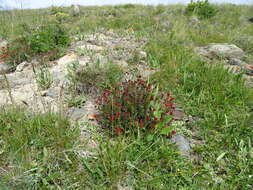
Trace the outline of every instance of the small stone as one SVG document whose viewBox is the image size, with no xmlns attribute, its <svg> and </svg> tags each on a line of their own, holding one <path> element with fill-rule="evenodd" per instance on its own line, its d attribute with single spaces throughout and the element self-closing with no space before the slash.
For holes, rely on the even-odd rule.
<svg viewBox="0 0 253 190">
<path fill-rule="evenodd" d="M 145 59 L 147 57 L 147 53 L 144 51 L 140 51 L 139 53 L 140 59 Z"/>
<path fill-rule="evenodd" d="M 80 157 L 83 158 L 90 158 L 95 156 L 96 154 L 96 153 L 88 151 L 81 150 L 77 152 Z"/>
<path fill-rule="evenodd" d="M 127 68 L 128 67 L 128 63 L 126 61 L 122 60 L 116 60 L 114 63 L 119 66 L 123 68 Z"/>
<path fill-rule="evenodd" d="M 86 111 L 82 108 L 73 108 L 69 110 L 69 114 L 68 114 L 72 120 L 78 120 L 84 117 L 86 113 Z"/>
<path fill-rule="evenodd" d="M 57 98 L 58 96 L 56 92 L 52 91 L 48 91 L 46 94 L 46 96 L 53 98 Z"/>
<path fill-rule="evenodd" d="M 47 96 L 47 92 L 49 91 L 45 90 L 40 92 L 41 96 Z"/>
<path fill-rule="evenodd" d="M 133 188 L 129 186 L 124 186 L 120 184 L 116 185 L 118 186 L 117 189 L 118 190 L 133 190 Z"/>
<path fill-rule="evenodd" d="M 186 139 L 183 135 L 177 134 L 178 135 L 174 135 L 171 139 L 171 142 L 176 144 L 180 152 L 184 154 L 188 154 L 190 150 L 191 149 L 189 140 Z"/>
<path fill-rule="evenodd" d="M 241 66 L 247 65 L 248 64 L 244 62 L 239 59 L 235 58 L 233 58 L 229 60 L 228 63 L 228 64 L 232 65 L 236 65 Z"/>
<path fill-rule="evenodd" d="M 237 66 L 241 67 L 242 71 L 243 69 L 247 75 L 253 76 L 253 65 L 249 64 L 246 64 L 248 63 L 242 61 L 238 59 L 232 58 L 234 59 L 232 59 L 227 62 L 232 66 Z"/>
<path fill-rule="evenodd" d="M 95 52 L 99 52 L 103 50 L 103 47 L 91 44 L 86 44 L 88 45 L 83 45 L 77 48 L 84 49 L 90 50 Z"/>
<path fill-rule="evenodd" d="M 0 63 L 0 74 L 7 74 L 12 72 L 12 67 L 8 64 L 4 63 Z"/>
<path fill-rule="evenodd" d="M 5 48 L 7 46 L 8 42 L 4 40 L 0 40 L 0 49 Z"/>
<path fill-rule="evenodd" d="M 115 44 L 120 42 L 117 40 L 112 40 L 111 42 Z"/>
<path fill-rule="evenodd" d="M 186 116 L 182 109 L 180 109 L 176 108 L 173 112 L 174 119 L 177 120 L 181 120 L 185 118 Z"/>
<path fill-rule="evenodd" d="M 20 72 L 24 70 L 24 68 L 28 66 L 29 64 L 29 63 L 25 61 L 23 62 L 16 67 L 16 72 Z"/>
<path fill-rule="evenodd" d="M 111 14 L 106 10 L 101 10 L 99 14 L 102 16 L 107 16 Z"/>
<path fill-rule="evenodd" d="M 189 24 L 192 25 L 200 24 L 200 20 L 195 16 L 192 16 L 189 21 Z"/>
<path fill-rule="evenodd" d="M 73 10 L 73 14 L 74 16 L 78 16 L 80 13 L 80 9 L 78 5 L 72 5 Z"/>
<path fill-rule="evenodd" d="M 246 64 L 245 66 L 244 64 L 244 69 L 247 75 L 253 76 L 253 66 L 248 64 Z"/>
</svg>

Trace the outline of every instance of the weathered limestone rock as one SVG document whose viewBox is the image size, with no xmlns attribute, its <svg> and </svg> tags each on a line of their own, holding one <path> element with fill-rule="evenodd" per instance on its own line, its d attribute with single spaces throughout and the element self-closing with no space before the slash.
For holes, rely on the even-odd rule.
<svg viewBox="0 0 253 190">
<path fill-rule="evenodd" d="M 198 55 L 209 58 L 222 57 L 229 59 L 235 58 L 237 59 L 241 59 L 244 57 L 244 53 L 242 49 L 233 44 L 221 43 L 211 43 L 205 46 L 195 48 L 195 51 Z"/>
<path fill-rule="evenodd" d="M 10 65 L 3 62 L 1 63 L 0 64 L 0 74 L 7 74 L 11 72 L 12 72 L 12 67 Z"/>
<path fill-rule="evenodd" d="M 176 145 L 181 153 L 186 154 L 188 154 L 191 149 L 189 140 L 188 140 L 183 136 L 179 134 L 176 135 L 175 135 L 171 138 L 171 142 L 176 144 Z"/>
</svg>

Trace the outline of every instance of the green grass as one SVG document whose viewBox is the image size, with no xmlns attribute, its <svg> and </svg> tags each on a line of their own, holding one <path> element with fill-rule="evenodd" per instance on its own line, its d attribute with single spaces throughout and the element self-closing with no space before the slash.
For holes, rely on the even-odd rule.
<svg viewBox="0 0 253 190">
<path fill-rule="evenodd" d="M 200 141 L 192 150 L 195 159 L 188 159 L 178 153 L 174 145 L 170 143 L 168 138 L 157 134 L 150 138 L 143 134 L 117 137 L 113 138 L 100 133 L 95 133 L 94 138 L 98 140 L 99 147 L 95 158 L 82 158 L 76 155 L 74 149 L 79 146 L 85 146 L 85 143 L 79 140 L 79 132 L 77 128 L 72 128 L 67 120 L 56 114 L 50 113 L 44 115 L 32 116 L 21 110 L 6 109 L 0 112 L 0 186 L 6 189 L 117 189 L 119 184 L 133 187 L 135 189 L 253 189 L 253 157 L 252 108 L 253 98 L 252 89 L 245 86 L 242 74 L 235 75 L 225 70 L 217 59 L 212 65 L 200 60 L 194 53 L 193 48 L 197 46 L 213 42 L 226 43 L 234 43 L 245 51 L 247 61 L 253 61 L 252 51 L 253 43 L 250 37 L 253 33 L 253 25 L 246 21 L 252 16 L 252 6 L 237 6 L 225 4 L 217 6 L 218 14 L 211 19 L 201 20 L 200 24 L 194 27 L 189 24 L 189 17 L 184 15 L 184 6 L 160 6 L 156 7 L 135 5 L 96 7 L 82 7 L 81 17 L 74 17 L 62 23 L 72 34 L 81 36 L 85 33 L 97 32 L 101 26 L 108 30 L 112 29 L 120 34 L 125 35 L 127 29 L 132 28 L 137 38 L 148 38 L 145 48 L 149 56 L 149 64 L 160 69 L 151 79 L 166 91 L 172 91 L 177 101 L 187 114 L 202 119 L 196 123 L 180 126 L 177 130 L 183 132 L 190 138 Z M 20 24 L 24 22 L 36 26 L 52 16 L 43 14 L 48 10 L 23 10 L 12 12 L 5 11 L 0 13 L 0 34 L 2 38 L 12 39 L 17 37 Z M 170 22 L 169 29 L 163 32 L 165 20 Z M 77 81 L 85 80 L 86 75 L 82 75 Z M 112 68 L 110 77 L 114 79 L 115 75 Z M 135 57 L 129 58 L 134 63 Z M 22 20 L 16 19 L 23 15 Z M 93 74 L 88 71 L 83 74 Z M 161 20 L 156 20 L 157 15 Z M 64 11 L 69 12 L 68 7 Z M 107 13 L 103 14 L 104 9 Z M 106 15 L 115 15 L 110 17 Z"/>
</svg>

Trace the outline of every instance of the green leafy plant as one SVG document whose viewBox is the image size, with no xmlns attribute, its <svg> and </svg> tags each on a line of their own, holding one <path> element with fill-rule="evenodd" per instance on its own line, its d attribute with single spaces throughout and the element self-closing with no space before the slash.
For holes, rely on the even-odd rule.
<svg viewBox="0 0 253 190">
<path fill-rule="evenodd" d="M 47 68 L 40 68 L 40 69 L 36 74 L 36 81 L 39 88 L 44 89 L 48 89 L 51 85 L 53 82 L 53 78 L 50 72 Z"/>
<path fill-rule="evenodd" d="M 24 61 L 25 61 L 29 60 L 32 54 L 32 52 L 27 41 L 24 36 L 9 43 L 6 49 L 5 48 L 3 53 L 2 51 L 3 58 L 5 61 L 14 67 L 20 63 Z"/>
<path fill-rule="evenodd" d="M 69 68 L 68 77 L 71 82 L 73 90 L 80 94 L 81 93 L 88 93 L 100 91 L 103 89 L 108 88 L 112 88 L 118 85 L 119 81 L 121 81 L 121 80 L 123 76 L 123 71 L 121 67 L 109 61 L 106 65 L 101 65 L 98 59 L 97 62 L 91 65 L 88 65 L 84 67 L 80 67 L 78 63 L 73 63 Z"/>
<path fill-rule="evenodd" d="M 67 99 L 67 101 L 68 103 L 67 102 L 68 107 L 80 107 L 81 106 L 87 101 L 85 97 L 71 97 Z"/>
<path fill-rule="evenodd" d="M 44 25 L 36 29 L 31 30 L 26 32 L 26 36 L 31 49 L 34 54 L 45 53 L 60 47 L 66 47 L 70 44 L 70 39 L 66 31 L 62 26 L 62 25 L 56 23 L 52 23 L 50 24 Z"/>
<path fill-rule="evenodd" d="M 64 11 L 62 7 L 54 6 L 53 5 L 50 9 L 50 14 L 54 15 L 58 13 L 64 13 Z"/>
<path fill-rule="evenodd" d="M 198 17 L 203 19 L 210 18 L 216 15 L 217 13 L 217 9 L 211 4 L 210 4 L 208 0 L 199 0 L 196 2 L 192 2 L 188 4 L 185 11 L 186 15 L 191 15 L 196 14 Z"/>
<path fill-rule="evenodd" d="M 168 134 L 172 132 L 172 128 L 168 128 L 173 120 L 173 110 L 175 109 L 174 100 L 170 93 L 166 94 L 162 93 L 159 88 L 150 84 L 139 76 L 136 80 L 129 80 L 124 82 L 117 88 L 111 90 L 107 89 L 98 97 L 96 102 L 98 106 L 100 113 L 97 118 L 104 128 L 110 129 L 111 134 L 117 134 L 134 132 L 134 133 L 140 130 L 144 130 L 161 129 L 163 134 Z"/>
<path fill-rule="evenodd" d="M 7 48 L 5 52 L 6 56 L 4 57 L 5 61 L 15 66 L 23 61 L 27 61 L 30 58 L 37 55 L 48 57 L 48 60 L 57 59 L 61 54 L 61 50 L 66 48 L 70 43 L 70 39 L 68 34 L 66 30 L 63 26 L 58 23 L 49 23 L 35 28 L 31 28 L 26 25 L 21 25 L 22 31 L 19 37 L 13 41 L 11 41 Z"/>
<path fill-rule="evenodd" d="M 69 14 L 60 12 L 58 12 L 52 16 L 56 17 L 55 18 L 59 23 L 63 23 L 64 21 L 68 21 L 71 17 Z"/>
</svg>

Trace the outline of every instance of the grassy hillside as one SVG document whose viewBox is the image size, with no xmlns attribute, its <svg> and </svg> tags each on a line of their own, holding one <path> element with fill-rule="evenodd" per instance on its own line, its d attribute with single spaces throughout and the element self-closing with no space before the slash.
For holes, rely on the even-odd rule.
<svg viewBox="0 0 253 190">
<path fill-rule="evenodd" d="M 112 135 L 97 127 L 92 127 L 92 123 L 86 124 L 92 128 L 91 138 L 97 142 L 97 146 L 93 151 L 95 156 L 79 157 L 78 150 L 89 150 L 87 142 L 83 140 L 80 130 L 80 124 L 73 125 L 61 113 L 31 114 L 27 110 L 13 105 L 2 107 L 0 117 L 0 190 L 25 189 L 133 189 L 249 189 L 253 188 L 253 144 L 252 106 L 253 101 L 252 86 L 245 85 L 244 73 L 234 74 L 225 69 L 221 63 L 223 58 L 213 59 L 211 64 L 198 57 L 194 51 L 195 47 L 212 43 L 228 43 L 235 44 L 245 52 L 244 62 L 253 63 L 253 24 L 247 20 L 253 16 L 253 6 L 238 6 L 225 4 L 216 6 L 218 12 L 213 18 L 193 20 L 191 16 L 184 15 L 185 6 L 178 5 L 162 6 L 151 6 L 129 5 L 98 7 L 81 7 L 81 13 L 77 16 L 72 16 L 72 8 L 61 8 L 34 10 L 27 10 L 5 11 L 0 12 L 0 38 L 12 42 L 24 34 L 24 23 L 32 29 L 51 22 L 61 25 L 70 37 L 71 42 L 83 40 L 85 35 L 103 31 L 112 31 L 122 38 L 130 33 L 139 41 L 146 40 L 143 51 L 147 52 L 147 61 L 150 68 L 157 70 L 149 79 L 149 83 L 157 87 L 164 93 L 172 93 L 176 103 L 181 105 L 185 114 L 199 119 L 188 124 L 175 123 L 173 126 L 178 134 L 182 134 L 196 142 L 189 157 L 180 154 L 175 146 L 169 139 L 172 135 L 159 131 L 144 131 L 140 130 L 119 135 Z M 97 88 L 104 90 L 105 86 L 114 88 L 120 76 L 120 69 L 112 66 L 103 73 L 102 78 L 95 79 L 98 73 L 93 74 L 93 70 L 85 70 L 83 75 L 72 76 L 72 81 L 84 83 L 88 81 Z M 129 58 L 129 64 L 138 65 L 141 61 L 133 48 L 133 56 Z M 50 52 L 30 53 L 26 58 L 28 61 L 37 56 L 45 57 Z M 68 50 L 65 46 L 60 48 L 57 58 L 66 53 Z"/>
</svg>

